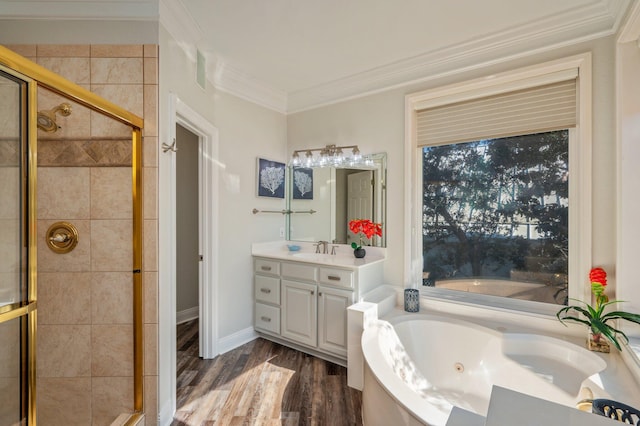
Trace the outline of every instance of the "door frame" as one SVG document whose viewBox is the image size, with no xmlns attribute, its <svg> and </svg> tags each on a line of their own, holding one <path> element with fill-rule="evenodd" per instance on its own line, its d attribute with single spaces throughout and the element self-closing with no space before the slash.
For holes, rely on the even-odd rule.
<svg viewBox="0 0 640 426">
<path fill-rule="evenodd" d="M 219 141 L 217 128 L 172 93 L 169 97 L 169 105 L 171 137 L 175 151 L 179 149 L 176 142 L 176 124 L 179 124 L 199 137 L 199 231 L 201 235 L 199 242 L 200 253 L 204 258 L 199 264 L 199 355 L 205 359 L 211 359 L 218 355 L 218 323 L 217 312 L 218 274 L 217 276 L 219 251 L 217 240 L 214 236 L 218 234 L 218 173 L 214 163 L 218 156 Z M 171 180 L 171 210 L 175 220 L 176 204 L 176 178 L 175 155 L 172 155 Z M 176 261 L 175 249 L 177 236 L 175 224 L 173 219 L 171 233 L 171 258 L 172 266 Z M 177 282 L 175 268 L 172 268 L 171 291 L 175 298 Z M 175 331 L 176 321 L 174 308 L 171 327 Z M 172 362 L 171 368 L 176 369 L 175 362 Z M 172 377 L 176 378 L 176 373 L 172 370 Z M 171 351 L 177 350 L 174 343 Z M 175 353 L 172 359 L 176 359 Z"/>
</svg>

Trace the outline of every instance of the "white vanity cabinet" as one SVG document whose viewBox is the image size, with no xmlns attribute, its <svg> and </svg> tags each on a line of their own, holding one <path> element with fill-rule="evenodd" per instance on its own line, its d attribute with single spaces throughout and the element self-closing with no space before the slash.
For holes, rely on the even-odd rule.
<svg viewBox="0 0 640 426">
<path fill-rule="evenodd" d="M 256 259 L 254 266 L 254 293 L 255 297 L 254 326 L 257 330 L 280 335 L 280 263 L 266 259 Z"/>
<path fill-rule="evenodd" d="M 331 265 L 302 261 L 284 260 L 276 258 L 254 257 L 255 330 L 265 337 L 327 359 L 344 364 L 347 356 L 347 307 L 358 301 L 362 294 L 369 291 L 382 283 L 383 269 L 383 261 L 351 266 Z"/>
<path fill-rule="evenodd" d="M 317 346 L 317 286 L 313 284 L 282 279 L 281 284 L 283 298 L 281 312 L 281 322 L 282 326 L 281 333 L 282 337 L 286 338 L 299 343 L 310 346 Z"/>
</svg>

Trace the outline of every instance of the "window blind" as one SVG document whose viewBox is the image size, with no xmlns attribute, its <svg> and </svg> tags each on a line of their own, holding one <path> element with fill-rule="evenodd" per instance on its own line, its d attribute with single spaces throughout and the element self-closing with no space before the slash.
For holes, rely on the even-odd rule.
<svg viewBox="0 0 640 426">
<path fill-rule="evenodd" d="M 577 123 L 577 99 L 576 80 L 572 79 L 544 85 L 428 108 L 417 111 L 417 142 L 419 146 L 447 144 L 544 132 L 575 127 Z"/>
</svg>

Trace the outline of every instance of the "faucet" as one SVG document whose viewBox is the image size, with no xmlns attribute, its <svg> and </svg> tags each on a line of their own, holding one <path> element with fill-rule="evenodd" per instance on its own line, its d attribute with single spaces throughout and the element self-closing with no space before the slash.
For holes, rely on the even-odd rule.
<svg viewBox="0 0 640 426">
<path fill-rule="evenodd" d="M 321 245 L 323 247 L 322 252 L 322 254 L 328 254 L 328 241 L 319 241 L 315 244 L 316 246 L 316 253 L 321 253 L 320 250 Z"/>
</svg>

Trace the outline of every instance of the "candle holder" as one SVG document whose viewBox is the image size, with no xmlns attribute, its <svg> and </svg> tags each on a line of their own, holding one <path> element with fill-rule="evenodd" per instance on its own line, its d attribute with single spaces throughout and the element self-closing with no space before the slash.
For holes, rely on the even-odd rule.
<svg viewBox="0 0 640 426">
<path fill-rule="evenodd" d="M 419 296 L 419 289 L 404 289 L 404 310 L 407 312 L 419 312 L 420 303 Z"/>
</svg>

